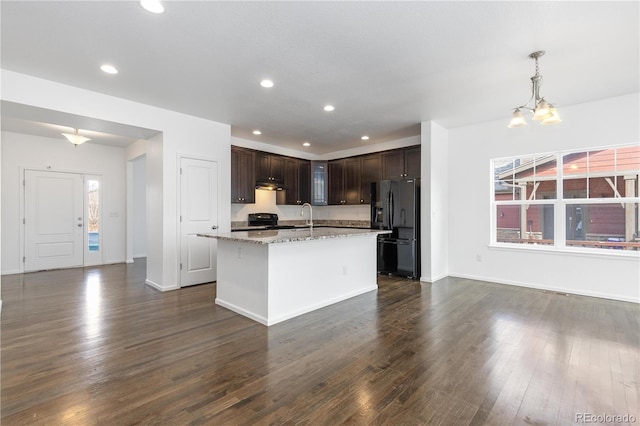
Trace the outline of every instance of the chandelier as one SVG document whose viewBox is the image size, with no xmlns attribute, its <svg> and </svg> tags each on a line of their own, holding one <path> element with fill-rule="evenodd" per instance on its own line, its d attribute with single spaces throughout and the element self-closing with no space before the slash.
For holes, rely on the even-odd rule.
<svg viewBox="0 0 640 426">
<path fill-rule="evenodd" d="M 539 121 L 541 125 L 555 124 L 561 122 L 558 114 L 555 105 L 545 100 L 539 93 L 542 82 L 542 76 L 539 72 L 538 59 L 545 54 L 545 51 L 537 51 L 530 54 L 529 57 L 535 60 L 535 75 L 531 77 L 532 87 L 532 91 L 531 98 L 524 104 L 514 109 L 513 114 L 508 126 L 510 128 L 521 127 L 527 125 L 521 110 L 524 109 L 532 111 L 533 115 L 532 120 Z M 533 107 L 527 106 L 533 101 Z"/>
<path fill-rule="evenodd" d="M 62 133 L 63 136 L 70 142 L 76 146 L 90 140 L 90 138 L 85 137 L 78 134 L 78 129 L 74 129 L 74 133 L 73 134 L 67 133 Z"/>
</svg>

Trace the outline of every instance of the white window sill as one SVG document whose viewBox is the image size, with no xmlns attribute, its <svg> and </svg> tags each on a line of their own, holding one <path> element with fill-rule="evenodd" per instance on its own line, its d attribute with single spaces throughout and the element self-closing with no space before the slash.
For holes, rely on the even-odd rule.
<svg viewBox="0 0 640 426">
<path fill-rule="evenodd" d="M 596 257 L 606 259 L 640 259 L 640 251 L 632 250 L 608 249 L 598 249 L 582 248 L 566 247 L 562 249 L 553 246 L 545 245 L 523 244 L 495 243 L 488 244 L 489 249 L 508 251 L 517 251 L 550 253 L 559 255 L 572 256 Z"/>
</svg>

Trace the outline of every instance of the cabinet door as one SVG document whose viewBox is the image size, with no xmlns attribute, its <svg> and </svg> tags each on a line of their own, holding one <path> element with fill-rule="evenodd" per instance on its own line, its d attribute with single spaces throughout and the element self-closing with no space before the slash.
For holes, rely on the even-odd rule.
<svg viewBox="0 0 640 426">
<path fill-rule="evenodd" d="M 271 157 L 269 154 L 262 152 L 256 152 L 256 160 L 255 175 L 257 180 L 268 181 L 271 177 Z"/>
<path fill-rule="evenodd" d="M 403 177 L 404 171 L 404 153 L 402 149 L 384 152 L 382 155 L 383 167 L 383 179 L 399 179 Z"/>
<path fill-rule="evenodd" d="M 284 180 L 283 184 L 284 186 L 285 204 L 289 205 L 293 205 L 298 204 L 298 160 L 291 158 L 286 158 L 284 161 Z"/>
<path fill-rule="evenodd" d="M 239 152 L 232 147 L 231 150 L 231 203 L 235 203 L 240 202 L 238 177 L 239 171 L 239 163 L 238 165 L 239 157 Z"/>
<path fill-rule="evenodd" d="M 361 157 L 352 157 L 344 160 L 344 172 L 343 200 L 347 204 L 353 205 L 354 204 L 361 204 L 361 198 L 360 194 L 361 190 Z"/>
<path fill-rule="evenodd" d="M 285 157 L 276 155 L 270 156 L 271 166 L 271 176 L 273 180 L 277 180 L 281 182 L 284 180 L 285 162 Z"/>
<path fill-rule="evenodd" d="M 252 151 L 232 147 L 231 152 L 231 203 L 255 203 L 255 153 Z"/>
<path fill-rule="evenodd" d="M 420 178 L 421 174 L 421 146 L 415 146 L 404 149 L 405 159 L 405 177 L 412 178 Z"/>
<path fill-rule="evenodd" d="M 376 183 L 382 180 L 382 162 L 380 154 L 370 154 L 362 157 L 361 164 L 361 185 L 360 196 L 363 204 L 370 204 L 371 200 L 371 183 Z"/>
<path fill-rule="evenodd" d="M 311 165 L 311 193 L 312 205 L 328 205 L 328 163 L 325 161 L 314 161 Z"/>
<path fill-rule="evenodd" d="M 328 162 L 328 204 L 333 205 L 337 205 L 344 204 L 343 188 L 344 184 L 343 165 L 345 160 L 334 160 Z"/>
<path fill-rule="evenodd" d="M 310 161 L 300 160 L 298 163 L 298 200 L 300 204 L 307 203 L 311 203 L 311 165 Z"/>
</svg>

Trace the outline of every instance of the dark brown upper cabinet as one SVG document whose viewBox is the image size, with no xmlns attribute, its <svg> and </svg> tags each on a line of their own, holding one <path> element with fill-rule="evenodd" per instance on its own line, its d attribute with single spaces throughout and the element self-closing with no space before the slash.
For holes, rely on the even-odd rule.
<svg viewBox="0 0 640 426">
<path fill-rule="evenodd" d="M 311 162 L 307 160 L 300 160 L 298 166 L 298 204 L 311 203 Z"/>
<path fill-rule="evenodd" d="M 409 147 L 404 149 L 405 157 L 405 178 L 421 178 L 421 146 L 417 146 Z"/>
<path fill-rule="evenodd" d="M 344 175 L 343 196 L 345 203 L 350 205 L 359 204 L 363 202 L 361 195 L 361 161 L 360 157 L 344 158 Z"/>
<path fill-rule="evenodd" d="M 346 200 L 344 194 L 344 160 L 332 160 L 327 162 L 328 170 L 328 205 L 337 205 L 346 204 Z"/>
<path fill-rule="evenodd" d="M 420 165 L 421 159 L 420 154 L 421 150 L 419 145 L 406 148 L 384 151 L 382 154 L 382 163 L 383 179 L 395 179 L 418 178 L 420 177 Z"/>
<path fill-rule="evenodd" d="M 310 195 L 311 191 L 310 182 L 310 176 L 311 170 L 310 165 L 310 161 L 286 157 L 284 160 L 284 169 L 283 180 L 284 191 L 278 193 L 276 199 L 277 204 L 296 205 L 300 205 L 306 203 L 310 203 Z"/>
<path fill-rule="evenodd" d="M 256 172 L 255 179 L 259 181 L 274 181 L 283 182 L 284 178 L 284 161 L 285 157 L 260 151 L 256 151 Z"/>
<path fill-rule="evenodd" d="M 361 157 L 360 200 L 360 204 L 370 204 L 371 200 L 371 184 L 379 182 L 382 178 L 382 157 L 380 153 L 376 153 Z"/>
<path fill-rule="evenodd" d="M 369 204 L 371 200 L 370 195 L 371 183 L 381 180 L 381 158 L 379 154 L 371 154 L 371 155 L 351 157 L 343 159 L 329 161 L 328 165 L 329 177 L 329 204 L 336 205 L 346 205 Z"/>
<path fill-rule="evenodd" d="M 248 150 L 231 146 L 231 202 L 234 203 L 246 204 L 255 203 L 255 152 Z"/>
<path fill-rule="evenodd" d="M 329 161 L 326 166 L 328 205 L 346 205 L 369 204 L 371 200 L 371 183 L 386 179 L 402 179 L 420 177 L 420 145 Z M 276 204 L 300 205 L 306 202 L 311 202 L 312 194 L 311 161 L 237 147 L 232 147 L 231 158 L 232 179 L 231 186 L 232 203 L 255 203 L 255 181 L 275 181 L 284 187 L 284 191 L 277 191 Z"/>
</svg>

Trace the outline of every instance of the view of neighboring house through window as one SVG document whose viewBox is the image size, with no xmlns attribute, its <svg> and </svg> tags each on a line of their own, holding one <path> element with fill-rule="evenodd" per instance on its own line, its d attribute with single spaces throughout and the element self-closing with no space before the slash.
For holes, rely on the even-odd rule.
<svg viewBox="0 0 640 426">
<path fill-rule="evenodd" d="M 87 229 L 88 235 L 88 249 L 91 253 L 99 250 L 100 215 L 99 196 L 99 180 L 87 180 L 88 213 L 87 211 L 88 223 Z"/>
<path fill-rule="evenodd" d="M 639 202 L 640 144 L 592 150 L 506 158 L 493 160 L 492 241 L 496 243 L 559 247 L 577 247 L 592 249 L 640 250 L 639 225 L 640 221 Z"/>
</svg>

